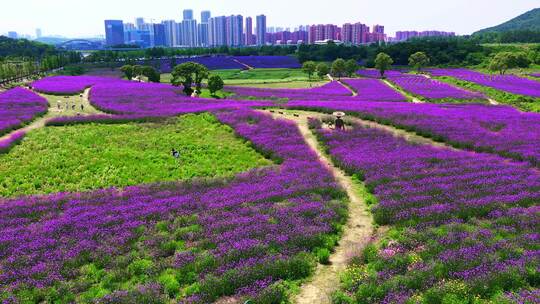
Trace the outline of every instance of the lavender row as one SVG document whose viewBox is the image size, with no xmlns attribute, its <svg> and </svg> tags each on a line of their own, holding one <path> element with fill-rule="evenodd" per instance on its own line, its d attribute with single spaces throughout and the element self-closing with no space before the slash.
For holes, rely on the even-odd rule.
<svg viewBox="0 0 540 304">
<path fill-rule="evenodd" d="M 120 190 L 108 189 L 85 193 L 69 194 L 65 193 L 0 201 L 0 295 L 27 299 L 33 293 L 51 286 L 63 291 L 63 301 L 86 291 L 89 271 L 106 272 L 111 275 L 106 276 L 109 298 L 126 298 L 129 293 L 122 290 L 128 282 L 164 283 L 165 278 L 174 284 L 159 285 L 170 289 L 160 289 L 160 297 L 180 295 L 180 290 L 173 286 L 185 286 L 198 282 L 198 289 L 187 294 L 189 303 L 209 303 L 224 295 L 255 298 L 279 280 L 304 278 L 314 269 L 313 260 L 306 252 L 334 244 L 339 224 L 343 222 L 346 208 L 342 201 L 343 194 L 328 171 L 318 160 L 317 156 L 304 142 L 294 123 L 272 119 L 270 116 L 248 110 L 217 112 L 218 119 L 230 125 L 241 136 L 251 141 L 257 149 L 280 162 L 279 166 L 252 171 L 224 181 L 157 184 L 130 187 Z M 102 286 L 101 276 L 93 283 Z"/>
<path fill-rule="evenodd" d="M 391 101 L 395 102 L 402 101 L 407 101 L 407 98 L 400 93 L 389 86 L 380 80 L 376 79 L 344 79 L 342 81 L 358 93 L 356 98 L 363 101 Z"/>
<path fill-rule="evenodd" d="M 540 98 L 540 83 L 537 81 L 513 75 L 489 75 L 466 69 L 430 69 L 429 72 L 434 76 L 448 76 L 482 85 L 503 91 L 515 94 Z"/>
<path fill-rule="evenodd" d="M 540 266 L 540 234 L 540 174 L 523 163 L 511 163 L 499 157 L 469 152 L 462 152 L 411 143 L 380 130 L 355 126 L 352 130 L 336 132 L 320 129 L 316 130 L 332 156 L 343 169 L 364 179 L 368 187 L 379 201 L 373 210 L 376 222 L 382 225 L 391 224 L 398 227 L 390 231 L 386 239 L 367 248 L 362 255 L 363 261 L 344 274 L 345 292 L 341 296 L 352 298 L 361 303 L 397 303 L 434 301 L 434 293 L 442 299 L 451 294 L 464 303 L 474 299 L 491 299 L 498 296 L 501 291 L 518 291 L 523 288 L 538 288 L 537 282 L 530 273 Z"/>
<path fill-rule="evenodd" d="M 185 113 L 203 112 L 224 109 L 232 109 L 253 106 L 267 106 L 272 104 L 269 102 L 263 102 L 232 100 L 225 100 L 194 98 L 188 97 L 184 95 L 181 88 L 163 84 L 142 83 L 121 81 L 108 83 L 104 82 L 96 85 L 92 88 L 89 98 L 93 106 L 108 113 L 153 116 L 173 116 Z"/>
<path fill-rule="evenodd" d="M 301 68 L 301 64 L 299 62 L 297 58 L 290 56 L 235 56 L 234 59 L 241 63 L 254 68 Z"/>
<path fill-rule="evenodd" d="M 409 143 L 405 139 L 397 138 L 386 132 L 357 126 L 352 130 L 345 132 L 320 132 L 324 141 L 329 148 L 330 153 L 346 171 L 362 176 L 381 202 L 374 210 L 377 221 L 382 224 L 394 223 L 435 221 L 459 218 L 465 219 L 484 216 L 490 211 L 517 205 L 530 205 L 540 202 L 540 175 L 525 164 L 508 162 L 504 159 L 496 156 L 471 152 L 458 152 L 447 149 Z"/>
<path fill-rule="evenodd" d="M 26 132 L 22 131 L 18 131 L 14 133 L 13 133 L 3 140 L 0 140 L 0 154 L 9 152 L 9 151 L 12 147 L 20 142 L 25 137 L 26 133 Z"/>
<path fill-rule="evenodd" d="M 0 135 L 4 134 L 14 129 L 18 128 L 24 124 L 45 113 L 48 108 L 48 103 L 46 99 L 26 89 L 18 87 L 2 93 L 0 93 Z"/>
<path fill-rule="evenodd" d="M 423 104 L 376 102 L 352 102 L 348 100 L 337 101 L 292 101 L 288 103 L 289 107 L 295 108 L 316 110 L 325 112 L 344 111 L 363 118 L 405 129 L 436 140 L 446 142 L 456 147 L 466 149 L 497 154 L 518 160 L 525 160 L 534 165 L 540 165 L 540 146 L 536 143 L 540 142 L 540 115 L 533 113 L 524 113 L 507 106 L 496 106 L 476 104 L 461 105 L 451 104 Z"/>
<path fill-rule="evenodd" d="M 482 94 L 477 92 L 473 92 L 458 88 L 448 84 L 419 75 L 405 74 L 395 75 L 391 74 L 388 78 L 393 82 L 405 90 L 415 95 L 418 95 L 424 98 L 431 99 L 447 99 L 445 98 L 468 100 L 484 100 L 487 98 Z"/>
<path fill-rule="evenodd" d="M 539 242 L 540 212 L 538 206 L 526 208 L 518 207 L 492 213 L 482 220 L 473 220 L 467 223 L 456 220 L 437 227 L 415 227 L 404 229 L 390 229 L 389 236 L 376 245 L 369 246 L 361 255 L 361 264 L 351 266 L 347 272 L 343 274 L 343 288 L 340 296 L 357 303 L 444 303 L 450 299 L 456 303 L 473 303 L 477 302 L 498 303 L 538 303 L 540 290 L 536 279 L 540 262 Z"/>
<path fill-rule="evenodd" d="M 88 88 L 99 83 L 109 83 L 122 81 L 117 79 L 92 76 L 54 76 L 41 79 L 34 82 L 31 85 L 33 89 L 39 92 L 47 94 L 60 95 L 76 95 Z"/>
</svg>

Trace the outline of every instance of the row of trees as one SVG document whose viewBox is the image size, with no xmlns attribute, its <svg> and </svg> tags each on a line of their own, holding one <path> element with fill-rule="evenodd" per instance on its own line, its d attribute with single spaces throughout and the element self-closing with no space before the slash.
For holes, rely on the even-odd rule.
<svg viewBox="0 0 540 304">
<path fill-rule="evenodd" d="M 183 85 L 183 92 L 190 97 L 194 92 L 198 95 L 201 94 L 203 80 L 208 80 L 208 88 L 211 94 L 213 95 L 224 87 L 224 83 L 219 75 L 210 75 L 210 72 L 207 67 L 201 64 L 193 62 L 188 62 L 175 66 L 171 74 L 172 76 L 171 83 L 175 86 Z M 132 65 L 124 65 L 121 69 L 127 79 L 131 80 L 142 76 L 147 77 L 148 81 L 160 83 L 160 73 L 154 68 L 150 66 Z M 193 85 L 195 85 L 195 89 L 193 89 Z"/>
<path fill-rule="evenodd" d="M 303 63 L 302 70 L 307 74 L 310 81 L 313 75 L 316 74 L 321 79 L 330 74 L 335 77 L 342 78 L 340 77 L 346 76 L 351 77 L 359 69 L 359 65 L 356 60 L 350 59 L 346 61 L 342 58 L 338 58 L 330 66 L 323 62 L 317 64 L 316 62 L 312 61 L 308 61 Z"/>
<path fill-rule="evenodd" d="M 13 61 L 0 61 L 0 82 L 8 81 L 18 79 L 29 76 L 42 73 L 63 67 L 67 65 L 80 62 L 81 59 L 79 54 L 70 52 L 68 53 L 63 53 L 56 55 L 45 56 L 39 60 L 29 59 Z"/>
<path fill-rule="evenodd" d="M 132 65 L 125 65 L 120 68 L 128 80 L 132 80 L 134 78 L 139 78 L 143 76 L 147 77 L 148 81 L 158 83 L 160 82 L 160 73 L 154 68 L 150 66 Z"/>
</svg>

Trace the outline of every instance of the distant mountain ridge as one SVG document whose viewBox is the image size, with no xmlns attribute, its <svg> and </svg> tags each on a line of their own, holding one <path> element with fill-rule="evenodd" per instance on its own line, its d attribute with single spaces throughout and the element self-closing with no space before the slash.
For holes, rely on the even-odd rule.
<svg viewBox="0 0 540 304">
<path fill-rule="evenodd" d="M 540 8 L 536 8 L 506 22 L 499 25 L 481 30 L 473 34 L 493 32 L 501 33 L 503 32 L 523 30 L 540 31 Z"/>
</svg>

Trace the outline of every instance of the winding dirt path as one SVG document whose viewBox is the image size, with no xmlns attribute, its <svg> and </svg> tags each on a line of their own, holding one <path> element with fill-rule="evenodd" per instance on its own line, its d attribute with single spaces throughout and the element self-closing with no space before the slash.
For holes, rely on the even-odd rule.
<svg viewBox="0 0 540 304">
<path fill-rule="evenodd" d="M 371 215 L 363 198 L 359 196 L 359 191 L 358 187 L 345 172 L 334 166 L 331 161 L 322 151 L 322 149 L 313 133 L 309 129 L 307 123 L 307 117 L 317 117 L 318 113 L 294 111 L 295 115 L 279 114 L 273 113 L 274 118 L 282 118 L 293 120 L 297 125 L 302 135 L 307 143 L 317 154 L 321 162 L 329 167 L 338 182 L 347 193 L 350 201 L 349 206 L 349 217 L 344 230 L 342 237 L 330 258 L 330 265 L 325 265 L 319 264 L 311 280 L 303 285 L 299 294 L 294 297 L 293 302 L 297 304 L 327 304 L 331 303 L 331 294 L 338 289 L 340 285 L 340 275 L 346 268 L 351 258 L 359 254 L 364 247 L 368 244 L 374 232 L 373 220 Z"/>
<path fill-rule="evenodd" d="M 36 93 L 48 100 L 49 106 L 47 113 L 43 116 L 34 120 L 29 124 L 21 128 L 16 129 L 0 137 L 0 141 L 7 139 L 17 132 L 23 131 L 27 133 L 32 130 L 44 127 L 47 121 L 53 118 L 63 116 L 71 116 L 97 114 L 106 114 L 99 111 L 92 106 L 89 101 L 89 93 L 90 89 L 86 89 L 81 96 L 79 94 L 71 96 L 59 96 L 42 94 Z M 81 105 L 83 105 L 83 109 L 81 109 Z"/>
</svg>

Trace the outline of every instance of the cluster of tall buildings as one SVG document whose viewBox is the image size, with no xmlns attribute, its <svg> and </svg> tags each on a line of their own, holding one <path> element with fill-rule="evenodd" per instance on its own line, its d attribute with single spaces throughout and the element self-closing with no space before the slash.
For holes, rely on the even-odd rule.
<svg viewBox="0 0 540 304">
<path fill-rule="evenodd" d="M 137 45 L 143 47 L 165 46 L 170 47 L 189 47 L 228 46 L 261 45 L 266 43 L 266 16 L 262 15 L 256 17 L 256 25 L 254 29 L 252 17 L 248 17 L 244 20 L 243 15 L 236 15 L 212 17 L 210 11 L 202 11 L 199 23 L 194 17 L 193 10 L 183 10 L 183 19 L 179 22 L 172 20 L 165 20 L 160 23 L 148 23 L 142 18 L 137 18 L 134 23 L 125 23 L 121 20 L 105 20 L 105 27 L 106 45 L 111 46 L 125 44 Z M 263 37 L 262 40 L 256 37 Z"/>
<path fill-rule="evenodd" d="M 396 37 L 394 38 L 390 38 L 389 41 L 391 42 L 395 42 L 406 41 L 412 38 L 419 37 L 436 37 L 434 36 L 443 37 L 452 37 L 456 35 L 454 32 L 434 31 L 397 31 L 396 33 Z"/>
<path fill-rule="evenodd" d="M 106 44 L 110 46 L 125 44 L 136 45 L 143 47 L 165 46 L 170 47 L 205 47 L 228 46 L 234 47 L 260 45 L 269 45 L 323 44 L 329 41 L 351 45 L 357 45 L 390 41 L 404 41 L 414 37 L 441 36 L 454 36 L 455 33 L 436 31 L 403 31 L 397 32 L 395 38 L 387 37 L 384 26 L 380 25 L 374 25 L 370 27 L 362 23 L 347 23 L 340 26 L 332 24 L 321 24 L 301 26 L 294 29 L 267 27 L 267 19 L 265 15 L 256 16 L 255 20 L 251 17 L 245 18 L 241 15 L 220 16 L 212 17 L 210 11 L 202 11 L 199 22 L 194 17 L 193 10 L 187 9 L 183 11 L 183 21 L 165 20 L 160 23 L 148 23 L 142 18 L 136 18 L 134 23 L 125 23 L 121 20 L 105 20 Z"/>
<path fill-rule="evenodd" d="M 170 47 L 206 47 L 227 46 L 240 47 L 240 46 L 293 44 L 310 43 L 308 44 L 325 43 L 330 40 L 340 43 L 353 44 L 361 44 L 385 41 L 384 27 L 379 25 L 372 26 L 373 31 L 363 23 L 345 24 L 341 27 L 331 24 L 325 24 L 300 26 L 294 29 L 267 27 L 267 19 L 265 15 L 260 15 L 255 18 L 236 15 L 211 17 L 211 11 L 202 11 L 199 23 L 194 17 L 193 10 L 188 9 L 183 11 L 183 19 L 179 22 L 172 20 L 165 20 L 158 23 L 148 23 L 142 18 L 136 18 L 134 23 L 125 23 L 121 20 L 105 20 L 106 45 L 111 46 L 127 44 L 143 47 L 165 46 Z"/>
</svg>

